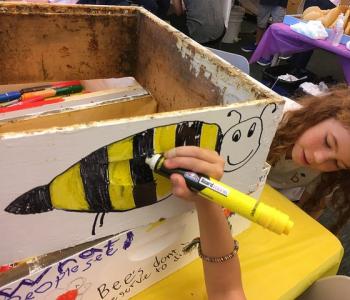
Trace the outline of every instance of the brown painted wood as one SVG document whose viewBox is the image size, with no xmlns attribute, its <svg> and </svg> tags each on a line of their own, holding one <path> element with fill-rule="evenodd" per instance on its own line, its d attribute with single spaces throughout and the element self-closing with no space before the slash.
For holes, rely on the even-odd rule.
<svg viewBox="0 0 350 300">
<path fill-rule="evenodd" d="M 117 77 L 123 77 L 133 74 L 136 60 L 136 51 L 135 42 L 136 38 L 137 10 L 127 9 L 81 7 L 38 5 L 14 5 L 8 4 L 0 9 L 0 84 L 81 79 Z"/>
<path fill-rule="evenodd" d="M 112 103 L 110 103 L 82 109 L 77 109 L 69 111 L 64 111 L 53 113 L 51 114 L 25 118 L 20 120 L 13 120 L 1 123 L 0 124 L 0 133 L 16 132 L 47 129 L 53 127 L 62 127 L 80 124 L 86 124 L 99 121 L 113 120 L 121 118 L 126 118 L 156 113 L 157 111 L 157 103 L 151 96 L 147 95 L 135 99 Z"/>
</svg>

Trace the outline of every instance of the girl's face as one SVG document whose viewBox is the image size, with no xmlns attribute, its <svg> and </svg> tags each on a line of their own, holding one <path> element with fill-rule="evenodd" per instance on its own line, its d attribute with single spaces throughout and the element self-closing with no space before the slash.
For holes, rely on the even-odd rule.
<svg viewBox="0 0 350 300">
<path fill-rule="evenodd" d="M 296 164 L 324 172 L 336 171 L 342 169 L 350 169 L 350 130 L 345 128 L 337 119 L 330 118 L 306 130 L 298 139 L 292 149 L 292 159 Z"/>
</svg>

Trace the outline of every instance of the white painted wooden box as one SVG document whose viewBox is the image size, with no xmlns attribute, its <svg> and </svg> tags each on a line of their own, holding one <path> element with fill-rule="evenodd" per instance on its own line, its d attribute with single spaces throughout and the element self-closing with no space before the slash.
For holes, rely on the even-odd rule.
<svg viewBox="0 0 350 300">
<path fill-rule="evenodd" d="M 96 296 L 96 287 L 104 283 L 109 290 L 113 282 L 130 281 L 129 272 L 157 273 L 139 284 L 135 281 L 132 294 L 183 265 L 195 257 L 183 258 L 160 272 L 149 264 L 156 258 L 166 257 L 198 234 L 191 205 L 173 197 L 165 180 L 154 176 L 153 197 L 143 197 L 149 183 L 133 177 L 133 172 L 144 170 L 138 164 L 146 152 L 162 152 L 177 145 L 192 144 L 217 150 L 226 159 L 224 182 L 244 192 L 258 196 L 266 176 L 265 160 L 282 112 L 283 101 L 280 97 L 142 8 L 73 6 L 60 6 L 0 3 L 0 45 L 3 53 L 0 57 L 0 85 L 80 79 L 134 77 L 145 90 L 145 94 L 75 109 L 68 107 L 51 110 L 41 110 L 11 119 L 0 120 L 0 233 L 2 240 L 0 247 L 0 265 L 78 245 L 98 238 L 116 234 L 118 250 L 113 256 L 108 256 L 106 242 L 96 246 L 103 250 L 92 255 L 94 267 L 82 274 L 84 268 L 89 268 L 88 253 L 78 255 L 63 266 L 71 269 L 71 277 L 59 280 L 63 260 L 34 274 L 32 278 L 41 274 L 52 283 L 31 289 L 23 286 L 16 290 L 16 283 L 0 289 L 0 300 L 16 296 L 23 300 L 29 292 L 36 293 L 35 299 L 52 299 L 49 293 L 56 296 L 69 291 L 70 285 L 81 279 L 87 291 L 92 283 Z M 243 231 L 250 223 L 238 218 L 232 222 L 237 231 Z M 134 234 L 127 251 L 121 250 L 129 232 Z M 140 255 L 150 244 L 155 245 L 148 258 Z M 165 222 L 147 232 L 148 225 L 165 218 Z M 109 262 L 122 269 L 104 268 Z M 130 288 L 129 283 L 120 287 L 121 291 Z M 102 176 L 91 177 L 88 173 Z M 181 226 L 187 230 L 177 231 Z M 95 183 L 104 181 L 104 186 Z M 103 213 L 107 212 L 102 223 Z"/>
</svg>

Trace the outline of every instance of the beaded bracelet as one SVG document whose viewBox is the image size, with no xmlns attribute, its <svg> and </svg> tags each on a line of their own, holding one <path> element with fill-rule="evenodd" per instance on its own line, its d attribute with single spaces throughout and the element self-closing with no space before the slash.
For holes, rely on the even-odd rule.
<svg viewBox="0 0 350 300">
<path fill-rule="evenodd" d="M 198 245 L 198 254 L 201 259 L 208 262 L 215 263 L 221 263 L 233 258 L 237 253 L 239 249 L 239 244 L 237 240 L 234 240 L 234 248 L 232 252 L 224 256 L 218 257 L 211 257 L 206 255 L 202 253 L 202 251 L 199 238 L 195 238 L 190 244 L 183 249 L 184 252 L 189 252 L 193 247 Z"/>
</svg>

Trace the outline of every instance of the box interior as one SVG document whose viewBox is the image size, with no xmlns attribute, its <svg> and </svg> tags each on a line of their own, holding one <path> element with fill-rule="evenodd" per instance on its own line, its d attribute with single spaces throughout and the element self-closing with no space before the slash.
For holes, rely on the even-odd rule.
<svg viewBox="0 0 350 300">
<path fill-rule="evenodd" d="M 134 77 L 149 94 L 148 101 L 150 105 L 157 108 L 156 112 L 165 112 L 195 108 L 215 106 L 225 104 L 229 97 L 229 103 L 271 98 L 266 90 L 258 88 L 256 84 L 244 74 L 225 63 L 210 52 L 164 22 L 142 8 L 134 7 L 117 7 L 74 5 L 19 4 L 3 3 L 0 7 L 0 46 L 2 53 L 0 60 L 0 85 L 21 84 L 32 82 L 47 82 L 83 79 Z M 40 115 L 41 129 L 53 126 L 68 126 L 74 123 L 86 123 L 97 121 L 99 114 L 77 111 L 73 122 L 71 113 L 62 111 L 59 117 Z M 150 113 L 149 105 L 140 105 L 136 100 L 134 107 L 128 105 L 129 109 L 114 115 L 110 113 L 108 118 L 118 118 L 135 116 Z M 1 129 L 2 133 L 11 131 L 28 130 L 29 121 L 22 124 Z M 109 107 L 113 110 L 121 106 L 117 104 Z M 12 122 L 21 122 L 24 120 L 13 120 Z M 101 109 L 96 107 L 95 112 Z M 79 118 L 79 114 L 85 115 Z M 100 120 L 104 120 L 103 115 Z"/>
</svg>

